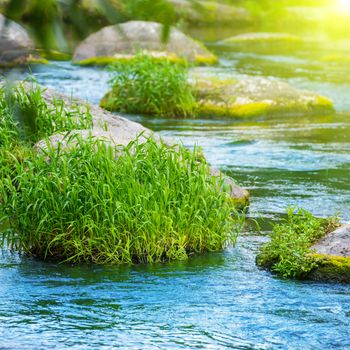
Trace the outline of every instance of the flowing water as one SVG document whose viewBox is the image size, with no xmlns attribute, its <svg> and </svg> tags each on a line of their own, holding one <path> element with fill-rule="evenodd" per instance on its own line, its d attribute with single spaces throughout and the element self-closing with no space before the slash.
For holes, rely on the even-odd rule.
<svg viewBox="0 0 350 350">
<path fill-rule="evenodd" d="M 164 136 L 178 139 L 187 146 L 200 145 L 210 163 L 225 170 L 252 193 L 249 217 L 260 221 L 263 232 L 258 233 L 253 224 L 247 226 L 236 246 L 223 252 L 194 257 L 187 261 L 147 266 L 121 267 L 68 266 L 40 262 L 11 255 L 5 250 L 0 257 L 0 349 L 130 348 L 135 349 L 155 348 L 262 349 L 350 349 L 350 286 L 345 285 L 283 280 L 257 268 L 254 260 L 261 244 L 268 239 L 269 221 L 278 220 L 288 205 L 298 205 L 320 216 L 339 214 L 343 221 L 350 221 L 350 85 L 348 64 L 312 58 L 322 56 L 319 48 L 311 45 L 288 53 L 278 50 L 235 50 L 214 43 L 211 48 L 220 54 L 221 68 L 199 68 L 202 74 L 243 78 L 248 75 L 268 76 L 273 79 L 283 79 L 297 87 L 315 91 L 334 99 L 337 113 L 310 117 L 298 116 L 263 118 L 248 120 L 172 120 L 138 116 L 126 116 L 141 123 Z M 40 83 L 72 95 L 97 103 L 107 90 L 108 72 L 98 68 L 80 68 L 67 63 L 54 62 L 47 66 L 38 67 L 34 73 Z M 327 49 L 327 54 L 337 55 L 347 44 L 340 42 Z"/>
</svg>

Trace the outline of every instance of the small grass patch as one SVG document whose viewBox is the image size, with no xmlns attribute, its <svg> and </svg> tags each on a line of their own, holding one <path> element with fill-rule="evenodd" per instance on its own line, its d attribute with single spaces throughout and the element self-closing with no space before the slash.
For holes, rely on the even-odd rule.
<svg viewBox="0 0 350 350">
<path fill-rule="evenodd" d="M 33 156 L 34 152 L 32 146 L 36 142 L 55 133 L 73 130 L 90 128 L 92 125 L 92 117 L 88 110 L 82 111 L 78 105 L 66 108 L 64 100 L 54 98 L 51 103 L 46 102 L 43 96 L 44 90 L 35 84 L 25 83 L 13 86 L 5 82 L 0 87 L 0 179 L 13 178 L 18 175 L 18 164 L 23 164 L 23 162 Z M 0 201 L 0 212 L 2 208 Z"/>
<path fill-rule="evenodd" d="M 302 209 L 295 210 L 294 208 L 287 209 L 287 216 L 282 223 L 274 225 L 270 241 L 263 246 L 256 259 L 259 266 L 264 267 L 284 277 L 293 278 L 305 278 L 312 270 L 318 266 L 318 261 L 312 254 L 310 247 L 322 237 L 334 230 L 338 225 L 338 219 L 334 217 L 324 219 L 322 218 L 317 218 L 307 211 Z"/>
<path fill-rule="evenodd" d="M 24 83 L 14 86 L 4 84 L 0 86 L 0 149 L 5 148 L 9 149 L 23 143 L 32 144 L 42 139 L 55 133 L 77 129 L 88 129 L 92 127 L 92 117 L 89 111 L 82 112 L 78 105 L 72 106 L 67 109 L 63 100 L 54 98 L 50 104 L 46 102 L 43 96 L 44 90 L 37 85 L 28 83 Z"/>
<path fill-rule="evenodd" d="M 166 59 L 161 59 L 150 56 L 144 53 L 138 53 L 135 58 L 126 62 L 119 62 L 113 65 L 112 68 L 114 75 L 110 82 L 112 90 L 101 102 L 101 106 L 109 110 L 119 111 L 129 113 L 140 113 L 160 116 L 177 117 L 189 117 L 194 115 L 197 107 L 195 99 L 192 93 L 190 85 L 187 80 L 187 68 L 182 64 L 173 63 Z"/>
<path fill-rule="evenodd" d="M 224 190 L 223 180 L 210 175 L 208 165 L 203 161 L 198 161 L 198 152 L 188 150 L 181 146 L 171 147 L 150 139 L 144 143 L 132 142 L 126 147 L 117 149 L 94 139 L 83 140 L 77 137 L 74 148 L 65 149 L 48 147 L 46 151 L 21 160 L 15 157 L 11 165 L 15 172 L 9 171 L 0 184 L 0 198 L 3 214 L 8 219 L 9 227 L 3 235 L 2 245 L 8 246 L 13 250 L 42 259 L 49 259 L 77 263 L 145 263 L 184 259 L 192 254 L 207 251 L 216 251 L 235 241 L 242 219 L 235 215 L 229 193 Z"/>
</svg>

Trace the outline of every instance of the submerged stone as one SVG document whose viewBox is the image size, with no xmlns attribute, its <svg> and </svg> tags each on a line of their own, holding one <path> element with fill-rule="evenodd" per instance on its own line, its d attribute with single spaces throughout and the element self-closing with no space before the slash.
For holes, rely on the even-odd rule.
<svg viewBox="0 0 350 350">
<path fill-rule="evenodd" d="M 0 67 L 11 67 L 19 65 L 25 65 L 31 63 L 44 63 L 44 60 L 39 57 L 35 52 L 35 47 L 33 42 L 30 38 L 27 32 L 23 27 L 0 14 Z"/>
<path fill-rule="evenodd" d="M 172 60 L 186 60 L 198 64 L 215 64 L 217 60 L 216 56 L 209 52 L 204 46 L 183 33 L 177 29 L 172 28 L 167 42 L 165 44 L 162 39 L 162 25 L 156 22 L 136 21 L 131 21 L 125 23 L 106 27 L 86 38 L 76 49 L 73 57 L 73 61 L 78 64 L 84 65 L 105 64 L 111 63 L 115 61 L 130 59 L 140 50 L 144 50 L 154 56 L 163 57 L 167 57 Z"/>
<path fill-rule="evenodd" d="M 298 36 L 286 33 L 261 32 L 255 32 L 251 33 L 247 33 L 236 35 L 232 37 L 222 40 L 222 43 L 227 44 L 256 44 L 281 43 L 301 43 L 303 40 Z"/>
<path fill-rule="evenodd" d="M 170 3 L 173 4 L 175 12 L 179 18 L 191 24 L 200 25 L 221 25 L 225 23 L 236 24 L 248 24 L 253 22 L 253 17 L 249 10 L 242 7 L 234 6 L 226 4 L 222 4 L 215 1 L 195 1 L 195 2 L 187 0 L 170 0 Z"/>
<path fill-rule="evenodd" d="M 207 116 L 211 117 L 218 116 L 234 117 L 243 118 L 264 115 L 278 114 L 281 115 L 312 114 L 320 112 L 329 111 L 333 109 L 333 104 L 329 99 L 312 92 L 299 90 L 284 82 L 262 78 L 251 78 L 240 80 L 221 80 L 209 78 L 202 78 L 193 80 L 193 90 L 199 105 L 199 116 Z"/>
</svg>

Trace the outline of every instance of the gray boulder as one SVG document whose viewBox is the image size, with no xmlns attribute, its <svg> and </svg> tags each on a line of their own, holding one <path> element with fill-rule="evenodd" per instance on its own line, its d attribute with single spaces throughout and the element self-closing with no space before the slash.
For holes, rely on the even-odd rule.
<svg viewBox="0 0 350 350">
<path fill-rule="evenodd" d="M 232 79 L 228 80 L 219 80 L 215 78 L 203 78 L 194 76 L 192 80 L 193 90 L 199 105 L 199 110 L 198 114 L 201 116 L 216 116 L 237 117 L 241 118 L 265 115 L 279 114 L 280 115 L 311 114 L 333 110 L 333 104 L 329 99 L 312 92 L 308 91 L 299 90 L 284 82 L 265 78 L 250 78 L 239 80 Z"/>
<path fill-rule="evenodd" d="M 184 59 L 197 64 L 213 64 L 217 62 L 217 58 L 202 45 L 184 34 L 179 30 L 172 28 L 167 43 L 162 42 L 162 25 L 156 22 L 138 21 L 131 21 L 118 25 L 108 26 L 93 34 L 88 37 L 76 48 L 73 58 L 73 62 L 84 65 L 104 64 L 123 59 L 123 60 L 132 58 L 137 51 L 142 50 L 157 56 L 165 56 L 174 61 Z"/>
<path fill-rule="evenodd" d="M 314 245 L 312 247 L 316 252 L 318 254 L 324 254 L 328 255 L 346 257 L 350 257 L 350 224 L 344 225 L 327 235 L 320 240 Z"/>
<path fill-rule="evenodd" d="M 35 49 L 33 41 L 30 38 L 27 32 L 23 27 L 16 23 L 6 18 L 0 13 L 0 67 L 9 67 L 19 65 L 23 65 L 36 62 L 40 60 L 39 56 L 35 54 Z"/>
<path fill-rule="evenodd" d="M 159 140 L 159 135 L 144 127 L 140 124 L 130 121 L 127 119 L 111 113 L 97 106 L 91 105 L 78 99 L 73 99 L 55 91 L 47 88 L 43 94 L 45 100 L 50 104 L 54 103 L 54 99 L 59 99 L 65 101 L 65 108 L 69 110 L 76 110 L 76 106 L 79 105 L 81 113 L 85 113 L 88 109 L 93 118 L 93 128 L 90 130 L 78 130 L 71 132 L 69 137 L 65 134 L 59 134 L 53 135 L 47 140 L 39 141 L 34 147 L 39 151 L 47 147 L 47 142 L 54 147 L 59 145 L 66 148 L 73 146 L 75 141 L 74 134 L 84 138 L 88 138 L 92 137 L 98 139 L 116 146 L 125 146 L 130 142 L 136 139 L 136 137 L 141 137 L 141 141 L 146 139 L 151 136 Z M 230 192 L 233 203 L 239 208 L 243 208 L 249 204 L 249 192 L 236 184 L 231 178 L 224 175 L 217 169 L 211 168 L 211 174 L 216 177 L 223 176 L 227 187 Z M 169 144 L 175 143 L 167 138 L 166 142 Z"/>
</svg>

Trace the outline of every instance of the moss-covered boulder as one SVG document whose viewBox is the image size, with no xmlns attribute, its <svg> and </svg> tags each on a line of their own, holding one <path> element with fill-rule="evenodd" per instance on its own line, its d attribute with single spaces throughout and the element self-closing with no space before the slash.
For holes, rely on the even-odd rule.
<svg viewBox="0 0 350 350">
<path fill-rule="evenodd" d="M 35 47 L 33 42 L 24 28 L 18 24 L 8 19 L 0 14 L 0 67 L 10 67 L 18 65 L 25 65 L 30 63 L 34 63 L 43 62 L 43 61 L 35 52 Z"/>
<path fill-rule="evenodd" d="M 227 23 L 239 25 L 245 24 L 249 24 L 253 22 L 253 17 L 247 9 L 240 7 L 219 3 L 216 1 L 200 1 L 178 0 L 169 0 L 173 5 L 178 18 L 190 24 L 201 25 L 222 25 Z"/>
<path fill-rule="evenodd" d="M 44 100 L 50 104 L 54 104 L 55 99 L 65 102 L 63 103 L 68 112 L 71 110 L 76 111 L 78 105 L 81 113 L 91 113 L 93 127 L 89 130 L 77 130 L 72 132 L 71 135 L 77 135 L 83 138 L 90 138 L 91 136 L 97 139 L 101 139 L 114 145 L 126 145 L 142 133 L 142 137 L 145 141 L 151 134 L 155 139 L 159 139 L 159 135 L 153 133 L 148 129 L 137 123 L 130 121 L 127 119 L 111 113 L 97 106 L 88 104 L 78 99 L 73 99 L 55 91 L 47 88 L 43 93 Z M 245 208 L 249 203 L 249 192 L 235 183 L 233 179 L 224 175 L 218 169 L 210 168 L 211 176 L 217 177 L 224 176 L 225 190 L 230 190 L 232 201 L 237 208 Z M 64 133 L 60 133 L 50 136 L 50 143 L 55 146 L 61 145 L 61 147 L 69 147 L 70 142 L 74 142 L 75 138 L 67 137 Z M 39 141 L 35 147 L 38 150 L 45 148 L 47 145 L 46 141 Z M 168 144 L 173 144 L 173 141 L 166 139 Z M 29 83 L 26 88 L 30 88 Z"/>
<path fill-rule="evenodd" d="M 317 267 L 310 273 L 309 278 L 315 280 L 323 281 L 342 282 L 350 283 L 350 224 L 340 227 L 319 240 L 318 242 L 311 247 L 313 251 L 312 257 L 317 261 Z"/>
<path fill-rule="evenodd" d="M 240 80 L 221 80 L 210 78 L 198 78 L 193 80 L 193 90 L 197 100 L 199 107 L 198 115 L 211 117 L 218 116 L 235 117 L 242 118 L 275 114 L 284 115 L 311 114 L 333 110 L 333 104 L 329 99 L 312 92 L 299 90 L 284 82 L 262 78 L 251 78 Z"/>
<path fill-rule="evenodd" d="M 341 226 L 340 227 L 338 218 L 334 217 L 326 218 L 317 218 L 307 211 L 300 209 L 289 208 L 287 212 L 287 217 L 280 223 L 274 224 L 270 241 L 264 244 L 256 258 L 257 265 L 284 277 L 298 279 L 313 280 L 325 282 L 335 282 L 350 283 L 350 224 Z"/>
<path fill-rule="evenodd" d="M 333 111 L 333 103 L 328 98 L 309 91 L 299 90 L 284 82 L 263 78 L 250 78 L 238 80 L 232 79 L 221 80 L 221 79 L 207 77 L 205 78 L 193 76 L 190 81 L 192 92 L 195 98 L 196 104 L 195 117 L 211 117 L 248 118 L 260 116 L 283 115 L 310 115 L 325 112 Z M 101 107 L 114 111 L 117 104 L 115 102 L 116 96 L 113 89 L 103 97 L 100 103 Z M 138 110 L 139 113 L 143 113 L 142 106 L 138 109 L 136 105 L 134 111 Z"/>
<path fill-rule="evenodd" d="M 213 64 L 217 62 L 217 58 L 202 45 L 184 34 L 178 30 L 172 27 L 167 43 L 163 42 L 162 37 L 163 29 L 161 24 L 155 22 L 139 21 L 132 21 L 121 24 L 106 27 L 86 38 L 76 49 L 73 57 L 73 61 L 78 64 L 85 65 L 91 65 L 106 64 L 120 60 L 126 60 L 132 58 L 138 51 L 143 50 L 152 55 L 163 57 L 168 57 L 172 60 L 177 61 L 185 60 L 197 64 Z"/>
</svg>

